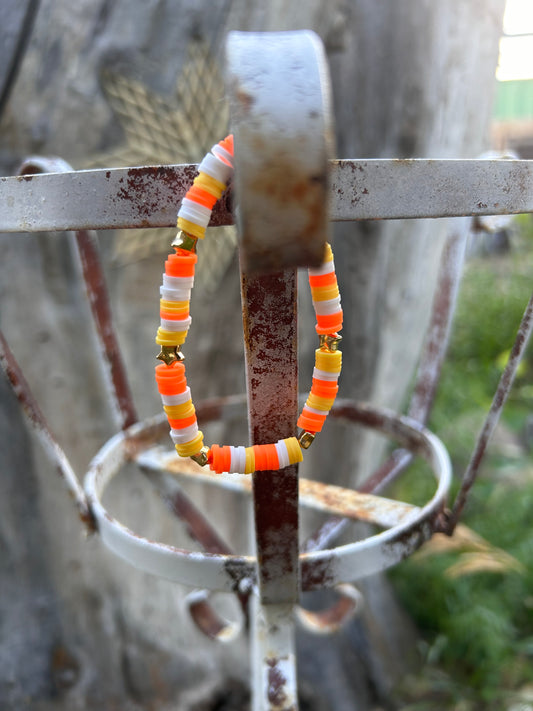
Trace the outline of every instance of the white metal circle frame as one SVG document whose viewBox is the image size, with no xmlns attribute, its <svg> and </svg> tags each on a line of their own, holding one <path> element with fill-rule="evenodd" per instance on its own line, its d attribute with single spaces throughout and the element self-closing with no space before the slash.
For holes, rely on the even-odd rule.
<svg viewBox="0 0 533 711">
<path fill-rule="evenodd" d="M 437 480 L 436 492 L 423 507 L 413 507 L 401 522 L 367 538 L 331 549 L 300 554 L 302 590 L 312 590 L 355 581 L 388 568 L 408 556 L 432 535 L 436 518 L 444 507 L 451 480 L 451 468 L 447 450 L 437 437 L 414 420 L 382 409 L 349 401 L 341 401 L 340 408 L 349 404 L 351 411 L 350 421 L 376 430 L 397 441 L 408 450 L 421 456 L 430 466 Z M 201 551 L 192 551 L 153 541 L 138 535 L 111 515 L 102 501 L 107 486 L 127 462 L 136 461 L 143 467 L 146 461 L 148 432 L 164 422 L 161 417 L 134 425 L 110 439 L 94 458 L 86 475 L 84 485 L 89 504 L 103 542 L 111 550 L 134 566 L 146 572 L 193 587 L 224 591 L 237 591 L 243 581 L 256 582 L 256 558 L 251 556 L 212 554 Z M 379 515 L 380 500 L 386 508 L 395 505 L 391 500 L 372 497 L 376 514 L 365 517 L 367 521 L 383 525 L 383 517 Z"/>
</svg>

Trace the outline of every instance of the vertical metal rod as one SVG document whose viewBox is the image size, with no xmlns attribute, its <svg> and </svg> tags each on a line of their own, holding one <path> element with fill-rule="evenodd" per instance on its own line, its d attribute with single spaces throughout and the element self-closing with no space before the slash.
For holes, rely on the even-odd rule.
<svg viewBox="0 0 533 711">
<path fill-rule="evenodd" d="M 242 275 L 242 289 L 250 436 L 253 444 L 270 443 L 294 435 L 296 428 L 298 400 L 297 383 L 297 341 L 296 274 L 294 269 L 266 275 Z M 297 466 L 290 466 L 278 471 L 256 472 L 253 476 L 253 488 L 260 596 L 263 603 L 279 603 L 296 602 L 298 598 L 298 487 Z"/>
<path fill-rule="evenodd" d="M 253 711 L 296 711 L 297 703 L 293 608 L 298 599 L 299 584 L 298 561 L 298 481 L 297 464 L 278 471 L 261 471 L 253 474 L 253 492 L 258 570 L 259 597 L 252 600 Z M 250 434 L 253 444 L 271 443 L 295 433 L 298 403 L 297 370 L 297 289 L 296 272 L 292 269 L 262 276 L 242 274 L 242 293 Z"/>
<path fill-rule="evenodd" d="M 92 231 L 80 230 L 75 233 L 76 243 L 80 260 L 89 303 L 96 328 L 104 360 L 108 366 L 114 400 L 119 414 L 121 428 L 125 429 L 138 420 L 124 364 L 113 325 L 112 316 L 107 287 L 99 254 L 96 233 Z"/>
</svg>

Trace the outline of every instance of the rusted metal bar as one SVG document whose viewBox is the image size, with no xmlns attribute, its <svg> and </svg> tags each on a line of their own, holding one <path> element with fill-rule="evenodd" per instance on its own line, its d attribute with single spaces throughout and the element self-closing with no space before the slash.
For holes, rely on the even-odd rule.
<svg viewBox="0 0 533 711">
<path fill-rule="evenodd" d="M 17 362 L 14 357 L 2 332 L 0 330 L 0 364 L 26 416 L 28 422 L 32 429 L 37 435 L 48 456 L 65 483 L 68 491 L 74 502 L 82 522 L 89 532 L 93 532 L 95 528 L 95 522 L 83 489 L 65 453 L 56 440 Z"/>
<path fill-rule="evenodd" d="M 408 416 L 423 424 L 427 423 L 433 404 L 448 346 L 449 338 L 462 272 L 470 220 L 459 220 L 454 222 L 452 230 L 446 240 L 443 250 L 428 329 L 415 379 L 415 384 L 407 412 Z M 358 487 L 358 491 L 377 494 L 381 492 L 394 481 L 411 464 L 413 456 L 405 450 L 397 450 L 365 481 Z"/>
<path fill-rule="evenodd" d="M 148 468 L 142 460 L 138 462 L 143 472 L 152 483 L 171 512 L 186 523 L 187 532 L 192 539 L 200 543 L 205 550 L 215 554 L 231 555 L 233 552 L 230 547 L 197 507 L 183 491 L 175 479 L 171 479 L 162 471 L 152 467 Z"/>
<path fill-rule="evenodd" d="M 249 411 L 250 434 L 253 445 L 273 442 L 295 435 L 298 410 L 296 283 L 296 275 L 294 270 L 259 276 L 242 275 L 243 313 Z M 297 602 L 299 594 L 298 585 L 298 485 L 297 466 L 293 465 L 278 471 L 256 472 L 253 476 L 254 511 L 261 599 L 265 602 L 282 603 Z"/>
<path fill-rule="evenodd" d="M 454 221 L 449 235 L 446 240 L 442 254 L 430 321 L 417 372 L 414 389 L 408 409 L 408 416 L 426 425 L 433 404 L 445 357 L 462 273 L 467 238 L 471 220 Z"/>
<path fill-rule="evenodd" d="M 295 266 L 317 266 L 322 262 L 329 221 L 327 212 L 328 168 L 332 136 L 327 65 L 321 41 L 315 33 L 303 31 L 268 33 L 230 33 L 227 44 L 228 79 L 235 146 L 236 189 L 239 214 L 241 281 L 250 437 L 253 444 L 272 443 L 295 435 L 298 410 L 297 314 L 297 283 Z M 254 683 L 253 711 L 297 711 L 297 700 L 293 610 L 299 598 L 298 517 L 298 472 L 295 464 L 276 471 L 258 471 L 252 475 L 258 586 L 258 598 L 253 599 L 252 651 Z"/>
<path fill-rule="evenodd" d="M 457 524 L 466 503 L 468 494 L 476 478 L 488 444 L 493 433 L 498 423 L 502 410 L 510 392 L 518 368 L 526 348 L 533 329 L 533 294 L 527 305 L 518 330 L 517 336 L 510 353 L 508 360 L 497 387 L 491 406 L 477 440 L 470 460 L 462 479 L 461 486 L 453 505 L 452 510 L 444 521 L 443 527 L 445 532 L 451 535 Z"/>
<path fill-rule="evenodd" d="M 127 376 L 125 367 L 112 321 L 112 317 L 107 288 L 100 259 L 96 234 L 92 231 L 81 230 L 74 233 L 82 267 L 89 303 L 95 324 L 104 360 L 109 369 L 109 375 L 112 385 L 112 396 L 119 414 L 120 428 L 125 429 L 138 420 L 137 414 Z"/>
<path fill-rule="evenodd" d="M 75 237 L 88 299 L 97 333 L 104 365 L 104 372 L 111 382 L 111 391 L 118 415 L 121 428 L 126 429 L 138 419 L 119 346 L 112 320 L 112 315 L 107 288 L 100 259 L 96 234 L 92 231 L 77 230 Z M 19 171 L 20 176 L 25 177 L 56 171 L 68 174 L 73 170 L 68 163 L 58 158 L 51 159 L 35 157 L 25 160 Z"/>
<path fill-rule="evenodd" d="M 533 161 L 512 160 L 384 159 L 380 160 L 335 160 L 330 162 L 330 220 L 337 221 L 375 219 L 428 218 L 533 213 Z M 19 177 L 0 177 L 0 203 L 2 207 L 2 231 L 7 232 L 31 232 L 91 229 L 102 230 L 120 228 L 175 227 L 176 210 L 197 172 L 197 165 L 190 164 L 92 170 Z M 234 224 L 230 189 L 214 209 L 211 222 L 212 226 Z M 100 209 L 93 210 L 96 202 Z"/>
<path fill-rule="evenodd" d="M 270 711 L 297 711 L 298 707 L 296 675 L 296 662 L 293 632 L 294 607 L 291 603 L 262 605 L 256 596 L 251 599 L 252 609 L 252 616 L 255 621 L 251 635 L 252 658 L 258 661 L 252 668 L 252 678 L 255 695 L 253 711 L 261 711 L 266 708 Z M 256 699 L 258 694 L 262 694 L 260 700 Z"/>
</svg>

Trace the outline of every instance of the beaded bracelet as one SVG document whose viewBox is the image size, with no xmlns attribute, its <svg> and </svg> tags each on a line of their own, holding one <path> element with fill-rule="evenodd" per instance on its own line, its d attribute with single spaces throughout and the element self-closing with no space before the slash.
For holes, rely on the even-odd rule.
<svg viewBox="0 0 533 711">
<path fill-rule="evenodd" d="M 297 423 L 301 431 L 299 435 L 280 440 L 274 444 L 263 444 L 250 447 L 238 446 L 204 446 L 203 433 L 199 431 L 194 407 L 185 375 L 184 357 L 180 350 L 185 341 L 190 324 L 189 305 L 197 260 L 196 245 L 198 239 L 203 239 L 214 206 L 226 188 L 233 173 L 233 137 L 229 136 L 212 148 L 199 165 L 198 174 L 182 202 L 178 215 L 177 227 L 180 231 L 172 244 L 176 252 L 167 257 L 160 294 L 160 308 L 161 324 L 157 332 L 156 343 L 162 348 L 157 358 L 164 362 L 156 367 L 156 382 L 171 429 L 170 434 L 179 456 L 190 457 L 202 466 L 209 464 L 212 471 L 249 474 L 257 471 L 276 470 L 302 461 L 302 449 L 307 449 L 321 430 L 337 394 L 342 355 L 338 348 L 343 316 L 331 247 L 327 242 L 322 267 L 309 270 L 309 283 L 317 322 L 316 329 L 319 336 L 319 347 L 316 351 L 311 390 Z"/>
</svg>

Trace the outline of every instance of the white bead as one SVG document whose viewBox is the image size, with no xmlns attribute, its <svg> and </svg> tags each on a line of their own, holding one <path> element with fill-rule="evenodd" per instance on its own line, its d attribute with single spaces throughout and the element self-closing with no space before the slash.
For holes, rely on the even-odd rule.
<svg viewBox="0 0 533 711">
<path fill-rule="evenodd" d="M 245 473 L 245 467 L 246 459 L 245 446 L 232 447 L 234 446 L 230 447 L 231 452 L 231 456 L 230 473 Z"/>
<path fill-rule="evenodd" d="M 233 168 L 234 162 L 233 155 L 224 148 L 218 144 L 216 144 L 212 147 L 211 152 L 218 158 L 224 158 Z"/>
<path fill-rule="evenodd" d="M 211 216 L 211 211 L 210 209 L 195 202 L 187 198 L 183 198 L 178 214 L 178 218 L 182 218 L 197 225 L 205 228 L 209 223 Z"/>
<path fill-rule="evenodd" d="M 337 381 L 340 375 L 340 371 L 336 373 L 329 372 L 327 371 L 321 370 L 315 367 L 313 371 L 313 376 L 311 377 L 321 380 L 333 381 Z"/>
<path fill-rule="evenodd" d="M 316 315 L 330 315 L 336 313 L 341 310 L 341 306 L 340 297 L 336 297 L 328 300 L 320 301 L 313 301 L 313 305 Z"/>
<path fill-rule="evenodd" d="M 178 301 L 176 302 L 190 301 L 191 293 L 191 289 L 177 289 L 167 288 L 164 286 L 160 286 L 160 295 L 162 299 L 170 301 Z"/>
<path fill-rule="evenodd" d="M 161 328 L 166 331 L 173 332 L 178 332 L 186 330 L 190 327 L 191 321 L 191 317 L 189 316 L 186 318 L 177 320 L 161 319 Z"/>
<path fill-rule="evenodd" d="M 221 183 L 227 184 L 227 183 L 233 172 L 232 167 L 224 163 L 211 153 L 208 153 L 201 162 L 198 168 L 199 172 L 202 172 L 214 178 Z"/>
<path fill-rule="evenodd" d="M 191 399 L 191 395 L 190 388 L 187 386 L 183 392 L 178 394 L 170 395 L 165 394 L 161 394 L 162 404 L 165 406 L 173 406 L 182 404 L 186 402 Z"/>
<path fill-rule="evenodd" d="M 303 409 L 314 414 L 317 414 L 321 416 L 327 415 L 329 413 L 329 409 L 325 410 L 320 410 L 316 408 L 311 407 L 306 404 Z"/>
<path fill-rule="evenodd" d="M 194 277 L 180 277 L 170 276 L 166 274 L 163 274 L 163 286 L 172 289 L 191 289 L 194 284 Z"/>
<path fill-rule="evenodd" d="M 170 434 L 172 441 L 176 444 L 184 444 L 193 440 L 197 436 L 199 431 L 197 422 L 185 428 L 181 429 L 171 429 Z"/>
<path fill-rule="evenodd" d="M 281 469 L 285 467 L 290 465 L 290 460 L 289 455 L 286 444 L 283 440 L 280 440 L 275 444 L 278 456 L 279 464 L 279 468 Z"/>
</svg>

